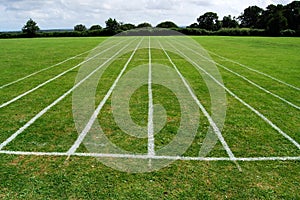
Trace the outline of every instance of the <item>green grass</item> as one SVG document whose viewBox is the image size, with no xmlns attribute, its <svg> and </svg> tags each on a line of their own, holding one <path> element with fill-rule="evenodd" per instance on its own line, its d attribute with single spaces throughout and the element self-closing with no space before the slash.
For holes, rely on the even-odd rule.
<svg viewBox="0 0 300 200">
<path fill-rule="evenodd" d="M 300 161 L 284 161 L 238 162 L 243 171 L 241 173 L 233 162 L 225 161 L 204 162 L 190 161 L 177 161 L 156 172 L 138 174 L 121 172 L 108 167 L 95 158 L 43 156 L 45 157 L 9 155 L 0 154 L 0 199 L 299 199 L 300 177 Z M 300 40 L 295 38 L 221 37 L 194 37 L 204 48 L 294 85 L 300 88 L 300 59 L 298 55 Z M 54 39 L 32 39 L 0 40 L 0 86 L 95 47 L 107 38 L 56 38 Z M 227 115 L 222 134 L 236 157 L 262 157 L 299 156 L 300 152 L 297 148 L 255 114 L 227 93 Z M 70 94 L 27 129 L 4 149 L 13 151 L 66 152 L 75 141 L 78 135 L 73 121 L 72 98 Z M 79 69 L 76 69 L 8 106 L 0 109 L 0 144 L 39 112 L 72 87 Z M 236 76 L 223 69 L 219 69 L 226 87 L 267 117 L 298 142 L 300 142 L 300 111 L 292 107 L 258 89 Z M 156 151 L 161 149 L 175 137 L 180 124 L 180 105 L 174 93 L 169 89 L 160 85 L 153 84 L 153 102 L 163 106 L 167 115 L 167 124 L 155 136 Z M 147 153 L 147 138 L 141 139 L 128 135 L 116 124 L 111 107 L 110 97 L 97 119 L 109 140 L 125 150 L 134 153 Z M 16 84 L 0 90 L 0 104 L 5 102 L 83 61 L 87 54 L 39 74 Z M 274 93 L 287 99 L 296 105 L 300 105 L 300 92 L 212 55 L 211 56 L 215 61 L 259 84 Z M 211 112 L 211 101 L 209 91 L 200 73 L 190 63 L 173 53 L 169 53 L 175 64 L 193 89 L 197 97 L 208 111 Z M 105 69 L 101 70 L 92 77 L 96 80 L 102 74 L 95 98 L 95 106 L 100 103 L 132 53 L 128 53 L 116 60 Z M 130 110 L 133 122 L 146 128 L 148 117 L 148 88 L 144 84 L 130 98 Z M 194 141 L 183 156 L 197 157 L 207 132 L 209 123 L 201 112 L 199 126 Z M 148 48 L 137 51 L 125 73 L 129 72 L 137 66 L 148 64 Z M 152 62 L 172 66 L 162 50 L 152 49 Z M 228 157 L 219 141 L 208 156 L 213 157 Z M 85 146 L 81 145 L 77 152 L 89 152 Z"/>
</svg>

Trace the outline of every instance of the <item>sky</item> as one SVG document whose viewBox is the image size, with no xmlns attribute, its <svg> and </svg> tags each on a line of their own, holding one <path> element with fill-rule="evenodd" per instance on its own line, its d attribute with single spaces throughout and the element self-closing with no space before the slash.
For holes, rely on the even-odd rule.
<svg viewBox="0 0 300 200">
<path fill-rule="evenodd" d="M 155 26 L 162 21 L 172 21 L 181 26 L 185 26 L 194 23 L 199 16 L 210 11 L 218 13 L 220 18 L 226 15 L 239 16 L 247 6 L 256 5 L 263 8 L 270 4 L 288 4 L 293 0 L 0 0 L 0 31 L 17 31 L 21 30 L 25 23 L 30 18 L 37 22 L 39 27 L 43 30 L 50 29 L 71 29 L 78 24 L 85 24 L 88 29 L 91 25 L 98 24 L 105 28 L 105 22 L 109 17 L 116 18 L 119 22 L 138 24 L 144 22 L 148 22 Z"/>
</svg>

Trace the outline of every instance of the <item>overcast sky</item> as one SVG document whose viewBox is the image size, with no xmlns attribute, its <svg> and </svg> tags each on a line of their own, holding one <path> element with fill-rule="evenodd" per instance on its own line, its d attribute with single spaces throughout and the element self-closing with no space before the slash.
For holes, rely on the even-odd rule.
<svg viewBox="0 0 300 200">
<path fill-rule="evenodd" d="M 105 21 L 110 17 L 115 18 L 121 22 L 138 24 L 144 22 L 148 22 L 155 26 L 162 21 L 170 20 L 181 26 L 190 24 L 196 22 L 196 18 L 208 11 L 217 12 L 220 18 L 226 15 L 238 16 L 244 9 L 251 5 L 256 5 L 263 8 L 270 4 L 289 4 L 292 0 L 207 0 L 0 0 L 0 31 L 16 30 L 20 30 L 27 20 L 31 18 L 36 21 L 41 29 L 73 28 L 77 24 L 82 23 L 89 27 L 94 24 L 99 24 L 105 27 Z"/>
</svg>

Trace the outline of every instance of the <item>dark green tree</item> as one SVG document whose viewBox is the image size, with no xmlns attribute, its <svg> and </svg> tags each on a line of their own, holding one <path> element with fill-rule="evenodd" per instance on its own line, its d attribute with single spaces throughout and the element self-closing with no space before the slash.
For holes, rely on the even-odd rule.
<svg viewBox="0 0 300 200">
<path fill-rule="evenodd" d="M 257 6 L 249 6 L 249 7 L 244 10 L 244 11 L 238 18 L 241 22 L 241 27 L 252 28 L 258 28 L 258 22 L 260 17 L 263 13 L 263 9 Z"/>
<path fill-rule="evenodd" d="M 95 25 L 91 26 L 89 30 L 93 31 L 96 30 L 102 30 L 102 27 L 99 25 Z"/>
<path fill-rule="evenodd" d="M 168 21 L 164 21 L 166 22 L 163 22 L 157 25 L 156 27 L 161 28 L 178 28 L 178 27 L 174 22 Z"/>
<path fill-rule="evenodd" d="M 186 28 L 199 28 L 199 24 L 198 23 L 194 23 L 189 26 Z"/>
<path fill-rule="evenodd" d="M 77 24 L 79 25 L 74 26 L 74 31 L 82 32 L 87 30 L 86 26 L 82 24 Z"/>
<path fill-rule="evenodd" d="M 139 28 L 148 28 L 153 26 L 149 23 L 145 22 L 140 24 L 136 27 Z"/>
<path fill-rule="evenodd" d="M 285 30 L 288 26 L 288 21 L 283 15 L 281 12 L 277 12 L 277 13 L 273 15 L 270 19 L 267 24 L 267 29 L 268 33 L 274 36 L 278 36 L 282 30 Z"/>
<path fill-rule="evenodd" d="M 199 24 L 199 28 L 208 30 L 212 31 L 219 30 L 221 26 L 221 24 L 219 20 L 218 19 L 218 15 L 216 13 L 210 12 L 208 12 L 198 18 L 197 20 Z"/>
<path fill-rule="evenodd" d="M 288 21 L 288 28 L 294 30 L 299 30 L 300 32 L 300 1 L 293 1 L 293 2 L 285 6 L 285 9 L 283 13 L 286 18 Z"/>
<path fill-rule="evenodd" d="M 40 30 L 40 29 L 35 21 L 34 21 L 30 18 L 23 27 L 22 30 L 22 32 L 26 34 L 26 35 L 30 37 L 34 37 L 36 34 L 36 32 Z"/>
<path fill-rule="evenodd" d="M 105 22 L 106 24 L 106 29 L 110 31 L 115 32 L 119 30 L 120 28 L 120 23 L 116 21 L 118 20 L 110 18 Z"/>
<path fill-rule="evenodd" d="M 129 30 L 134 29 L 136 28 L 134 24 L 126 23 L 128 24 L 121 24 L 120 29 L 121 27 L 121 30 L 125 31 Z"/>
<path fill-rule="evenodd" d="M 258 28 L 266 29 L 269 34 L 275 36 L 281 35 L 280 34 L 280 32 L 288 28 L 289 28 L 288 20 L 287 19 L 284 14 L 285 13 L 290 12 L 289 10 L 288 12 L 286 6 L 281 5 L 281 4 L 276 5 L 270 4 L 272 5 L 269 5 L 260 17 L 258 21 Z"/>
<path fill-rule="evenodd" d="M 276 6 L 277 5 L 269 4 L 271 5 L 267 6 L 266 10 L 264 10 L 262 14 L 258 19 L 256 28 L 265 29 L 267 29 L 268 24 L 271 19 L 275 16 L 277 12 L 283 12 L 283 8 L 285 8 L 281 5 L 280 4 Z"/>
<path fill-rule="evenodd" d="M 230 14 L 229 16 L 224 16 L 222 22 L 222 27 L 225 28 L 237 28 L 239 25 L 236 19 L 235 18 L 234 16 L 233 20 Z"/>
</svg>

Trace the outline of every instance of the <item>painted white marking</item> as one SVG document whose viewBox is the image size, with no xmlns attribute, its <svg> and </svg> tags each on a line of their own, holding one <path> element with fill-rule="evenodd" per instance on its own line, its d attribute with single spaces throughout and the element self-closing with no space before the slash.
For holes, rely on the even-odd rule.
<svg viewBox="0 0 300 200">
<path fill-rule="evenodd" d="M 222 84 L 217 80 L 210 74 L 195 62 L 179 50 L 171 44 L 169 43 L 175 49 L 182 55 L 190 61 L 195 66 L 206 74 L 219 85 L 223 88 L 232 96 L 252 111 L 262 119 L 274 129 L 283 136 L 296 146 L 299 150 L 300 148 L 300 144 L 297 142 L 291 137 L 283 131 L 276 125 L 272 122 L 266 117 L 254 108 L 240 98 L 230 90 Z"/>
<path fill-rule="evenodd" d="M 89 51 L 84 52 L 75 56 L 69 58 L 65 60 L 51 66 L 46 68 L 44 68 L 40 70 L 28 75 L 24 77 L 14 81 L 1 86 L 0 85 L 0 89 L 2 89 L 6 87 L 10 86 L 14 84 L 24 80 L 38 74 L 42 72 L 50 69 L 63 64 L 78 57 L 87 53 L 91 52 L 93 50 L 89 50 Z"/>
<path fill-rule="evenodd" d="M 155 143 L 154 134 L 153 115 L 153 101 L 152 82 L 152 65 L 151 46 L 151 40 L 149 36 L 149 38 L 149 60 L 149 65 L 148 84 L 148 95 L 149 99 L 148 114 L 148 155 L 150 156 L 154 156 L 155 154 Z"/>
<path fill-rule="evenodd" d="M 128 66 L 136 52 L 140 45 L 143 39 L 138 43 L 138 44 L 133 52 L 122 70 L 107 93 L 106 95 L 97 108 L 94 112 L 89 121 L 75 142 L 72 146 L 68 151 L 67 154 L 70 155 L 74 154 L 81 144 L 88 133 L 92 127 L 92 126 L 97 118 L 103 107 L 104 106 L 111 95 L 117 84 L 121 78 Z"/>
<path fill-rule="evenodd" d="M 101 68 L 107 64 L 123 50 L 132 43 L 129 43 L 120 50 L 115 54 L 108 60 L 106 61 L 93 71 L 87 76 L 79 82 L 68 91 L 48 106 L 41 111 L 29 121 L 22 127 L 16 132 L 12 135 L 5 141 L 1 144 L 0 145 L 0 150 L 1 150 L 12 141 L 25 130 L 29 127 L 38 119 L 42 116 L 49 110 L 54 106 L 64 99 L 64 98 L 70 94 L 85 81 L 89 78 Z"/>
<path fill-rule="evenodd" d="M 35 91 L 49 83 L 61 77 L 71 71 L 88 62 L 98 56 L 111 49 L 116 46 L 120 44 L 119 42 L 118 44 L 114 45 L 107 49 L 86 60 L 71 68 L 50 79 L 41 84 L 30 90 L 14 98 L 7 102 L 0 105 L 0 109 L 9 105 L 14 102 L 31 93 Z"/>
<path fill-rule="evenodd" d="M 272 76 L 255 69 L 252 68 L 238 62 L 221 56 L 211 51 L 208 51 L 209 53 L 214 55 L 218 57 L 224 59 L 222 60 L 230 61 L 228 62 L 234 63 L 238 65 L 251 71 L 255 72 L 271 79 L 275 81 L 285 85 L 296 90 L 300 91 L 300 88 L 288 83 L 287 83 Z"/>
<path fill-rule="evenodd" d="M 67 156 L 67 154 L 66 153 L 54 152 L 32 152 L 16 151 L 6 151 L 2 150 L 1 152 L 0 150 L 0 154 L 12 155 L 16 155 L 31 156 Z"/>
<path fill-rule="evenodd" d="M 207 162 L 214 161 L 229 161 L 252 162 L 259 161 L 257 162 L 268 161 L 300 161 L 300 157 L 288 157 L 290 156 L 282 157 L 258 157 L 240 158 L 236 158 L 233 160 L 229 158 L 225 157 L 193 157 L 171 156 L 157 156 L 126 154 L 112 154 L 90 153 L 75 153 L 71 156 L 81 157 L 88 157 L 109 158 L 117 158 L 138 159 L 142 159 L 146 160 L 150 159 L 157 160 L 167 160 L 194 161 L 203 161 Z M 27 156 L 52 156 L 56 157 L 60 156 L 65 157 L 70 156 L 68 153 L 54 152 L 33 152 L 13 151 L 0 151 L 0 154 L 8 155 Z"/>
<path fill-rule="evenodd" d="M 187 82 L 184 77 L 180 72 L 177 67 L 168 54 L 163 47 L 160 42 L 159 42 L 161 49 L 162 49 L 169 60 L 169 61 L 173 66 L 177 73 L 180 77 L 185 86 L 188 90 L 190 94 L 201 110 L 205 116 L 208 120 L 215 133 L 222 144 L 223 147 L 226 151 L 230 159 L 235 159 L 235 157 L 221 133 L 221 132 L 216 124 L 207 111 L 196 96 Z"/>
<path fill-rule="evenodd" d="M 180 45 L 185 47 L 196 54 L 197 54 L 208 61 L 217 65 L 235 75 L 241 78 L 247 82 L 253 85 L 263 91 L 282 101 L 291 106 L 299 110 L 300 110 L 300 107 L 294 104 L 278 95 L 273 93 L 270 91 L 266 89 L 254 82 L 248 79 L 240 74 L 237 73 L 221 64 L 218 63 L 214 61 L 209 59 L 202 55 L 198 52 L 197 52 L 192 49 L 177 42 L 177 44 L 181 44 Z"/>
</svg>

